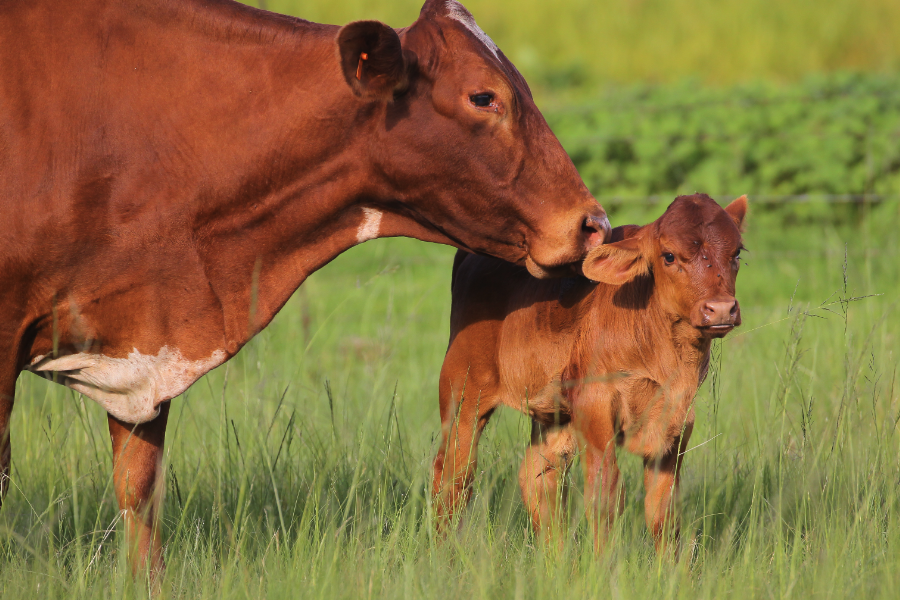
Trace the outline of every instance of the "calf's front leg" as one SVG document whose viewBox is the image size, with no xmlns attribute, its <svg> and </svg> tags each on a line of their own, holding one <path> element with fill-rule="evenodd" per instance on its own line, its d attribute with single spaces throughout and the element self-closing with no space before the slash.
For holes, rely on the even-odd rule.
<svg viewBox="0 0 900 600">
<path fill-rule="evenodd" d="M 645 516 L 648 528 L 654 539 L 657 551 L 661 553 L 665 551 L 670 541 L 677 545 L 680 529 L 676 506 L 683 459 L 682 455 L 687 447 L 693 426 L 688 423 L 679 439 L 666 454 L 660 457 L 644 457 L 644 483 L 646 492 L 645 503 Z"/>
<path fill-rule="evenodd" d="M 619 480 L 620 473 L 616 457 L 614 436 L 610 436 L 604 445 L 587 444 L 584 451 L 585 487 L 585 504 L 588 520 L 594 535 L 595 550 L 599 553 L 605 550 L 610 529 L 615 519 L 624 509 L 624 492 Z"/>
<path fill-rule="evenodd" d="M 164 489 L 164 477 L 162 471 L 163 448 L 170 401 L 160 404 L 160 414 L 150 422 L 134 425 L 123 422 L 109 414 L 108 421 L 113 451 L 113 481 L 118 504 L 125 526 L 125 536 L 132 572 L 136 575 L 148 568 L 152 580 L 157 580 L 164 567 L 159 527 Z"/>
</svg>

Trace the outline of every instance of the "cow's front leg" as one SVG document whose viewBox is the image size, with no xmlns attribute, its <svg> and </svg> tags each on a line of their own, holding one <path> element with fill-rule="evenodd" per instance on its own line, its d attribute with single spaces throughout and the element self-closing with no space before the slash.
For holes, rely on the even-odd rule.
<svg viewBox="0 0 900 600">
<path fill-rule="evenodd" d="M 574 434 L 570 426 L 553 427 L 532 421 L 531 445 L 527 449 L 519 471 L 519 482 L 524 502 L 531 516 L 533 526 L 536 532 L 544 536 L 547 541 L 555 540 L 561 543 L 563 538 L 560 534 L 565 516 L 566 490 L 565 472 L 576 449 Z"/>
<path fill-rule="evenodd" d="M 157 580 L 164 567 L 159 527 L 164 489 L 164 476 L 162 470 L 163 447 L 170 402 L 164 402 L 160 407 L 159 415 L 152 421 L 137 425 L 127 424 L 108 414 L 108 423 L 113 447 L 114 484 L 117 501 L 125 524 L 125 536 L 132 572 L 136 575 L 148 568 L 151 580 Z"/>
<path fill-rule="evenodd" d="M 2 506 L 3 500 L 8 491 L 10 482 L 11 454 L 10 425 L 15 393 L 16 374 L 14 369 L 10 369 L 0 376 L 0 506 Z M 6 365 L 0 365 L 1 369 Z"/>
<path fill-rule="evenodd" d="M 645 515 L 648 528 L 654 539 L 657 551 L 664 553 L 670 541 L 677 546 L 680 529 L 676 507 L 683 457 L 681 456 L 687 447 L 692 430 L 692 425 L 688 423 L 681 436 L 665 455 L 658 457 L 644 457 L 644 483 L 646 492 L 645 503 Z"/>
</svg>

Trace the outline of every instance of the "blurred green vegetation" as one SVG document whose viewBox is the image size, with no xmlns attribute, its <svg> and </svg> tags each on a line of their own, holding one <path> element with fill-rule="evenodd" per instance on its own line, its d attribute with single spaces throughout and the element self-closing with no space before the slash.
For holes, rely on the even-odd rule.
<svg viewBox="0 0 900 600">
<path fill-rule="evenodd" d="M 471 0 L 464 3 L 532 84 L 540 107 L 597 198 L 664 196 L 702 191 L 715 195 L 749 194 L 772 196 L 809 194 L 875 196 L 900 195 L 900 7 L 897 0 L 838 0 L 773 2 L 766 0 L 565 0 L 558 2 Z M 397 27 L 415 20 L 422 2 L 415 0 L 319 3 L 302 0 L 265 0 L 266 8 L 322 22 L 339 23 L 374 17 Z M 843 219 L 848 211 L 819 204 L 817 209 Z M 809 206 L 790 209 L 800 216 L 810 212 Z"/>
<path fill-rule="evenodd" d="M 893 0 L 562 0 L 466 0 L 464 5 L 531 83 L 539 87 L 563 87 L 637 82 L 670 82 L 689 77 L 708 83 L 723 84 L 761 80 L 794 82 L 811 72 L 852 71 L 888 71 L 900 68 L 900 2 Z M 413 23 L 423 2 L 419 0 L 343 0 L 335 3 L 310 0 L 263 0 L 265 8 L 319 22 L 341 24 L 360 19 L 379 19 L 397 28 Z"/>
<path fill-rule="evenodd" d="M 658 561 L 643 523 L 641 460 L 620 452 L 627 502 L 607 555 L 594 555 L 585 526 L 579 467 L 571 470 L 570 535 L 557 553 L 533 538 L 519 495 L 517 472 L 530 431 L 528 419 L 512 410 L 498 411 L 481 442 L 474 498 L 457 531 L 442 539 L 434 534 L 429 498 L 430 466 L 440 429 L 436 381 L 448 338 L 451 248 L 402 239 L 372 241 L 349 251 L 309 278 L 272 323 L 229 363 L 209 374 L 173 403 L 166 445 L 167 501 L 163 524 L 168 566 L 160 598 L 598 598 L 898 598 L 900 487 L 900 401 L 897 377 L 900 216 L 900 76 L 900 3 L 896 0 L 738 1 L 728 0 L 505 2 L 464 2 L 535 87 L 542 110 L 615 224 L 649 222 L 680 192 L 707 191 L 722 204 L 747 191 L 751 205 L 738 290 L 744 325 L 716 346 L 709 377 L 696 398 L 697 423 L 684 464 L 682 553 L 676 562 Z M 24 372 L 19 380 L 12 426 L 13 485 L 0 513 L 0 598 L 147 598 L 126 569 L 120 519 L 111 490 L 111 455 L 103 409 L 71 391 Z M 267 0 L 267 8 L 325 23 L 377 18 L 401 27 L 417 18 L 419 0 L 331 1 Z M 773 205 L 765 195 L 810 194 L 808 201 Z"/>
</svg>

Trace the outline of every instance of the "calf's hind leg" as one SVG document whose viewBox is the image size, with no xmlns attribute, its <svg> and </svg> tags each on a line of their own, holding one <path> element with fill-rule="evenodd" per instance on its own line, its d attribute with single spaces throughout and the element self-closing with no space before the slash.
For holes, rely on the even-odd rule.
<svg viewBox="0 0 900 600">
<path fill-rule="evenodd" d="M 438 529 L 443 530 L 452 520 L 455 514 L 468 503 L 477 463 L 477 445 L 481 434 L 497 404 L 493 396 L 484 397 L 478 391 L 462 394 L 457 404 L 454 399 L 449 380 L 443 377 L 440 388 L 440 408 L 442 424 L 442 442 L 433 463 L 433 497 Z"/>
<path fill-rule="evenodd" d="M 545 536 L 548 541 L 555 537 L 561 538 L 558 533 L 561 528 L 565 512 L 566 491 L 565 472 L 575 451 L 576 445 L 571 426 L 553 427 L 532 421 L 531 444 L 527 450 L 519 471 L 519 483 L 525 505 L 531 516 L 533 526 L 536 532 Z"/>
<path fill-rule="evenodd" d="M 108 422 L 113 451 L 113 477 L 116 497 L 124 522 L 130 565 L 135 576 L 147 567 L 154 580 L 164 569 L 159 526 L 164 488 L 164 478 L 162 470 L 163 447 L 170 402 L 160 404 L 160 413 L 154 420 L 138 425 L 127 424 L 108 414 Z"/>
</svg>

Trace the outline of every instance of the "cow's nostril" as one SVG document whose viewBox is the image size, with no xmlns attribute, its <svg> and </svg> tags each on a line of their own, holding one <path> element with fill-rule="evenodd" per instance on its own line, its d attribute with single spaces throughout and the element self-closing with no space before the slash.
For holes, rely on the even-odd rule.
<svg viewBox="0 0 900 600">
<path fill-rule="evenodd" d="M 600 217 L 593 215 L 587 215 L 583 221 L 581 228 L 587 239 L 590 244 L 602 243 L 608 239 L 611 231 L 611 227 L 606 216 Z"/>
</svg>

